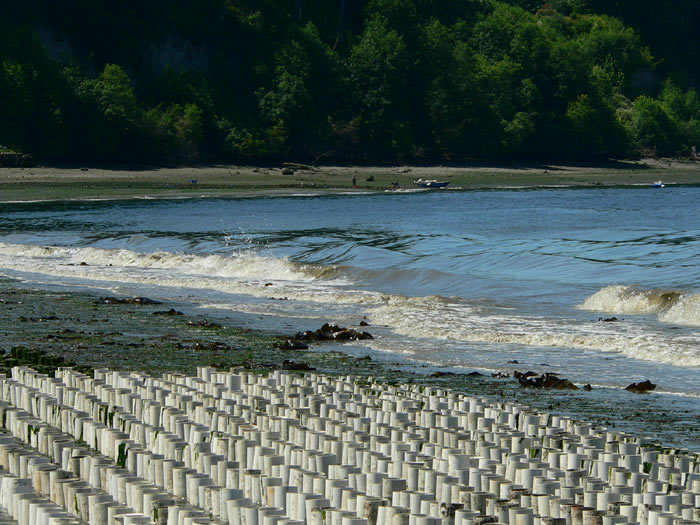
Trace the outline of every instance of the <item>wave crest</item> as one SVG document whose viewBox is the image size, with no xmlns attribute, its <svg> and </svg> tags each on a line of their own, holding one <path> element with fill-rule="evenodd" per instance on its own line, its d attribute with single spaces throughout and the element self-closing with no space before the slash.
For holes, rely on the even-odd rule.
<svg viewBox="0 0 700 525">
<path fill-rule="evenodd" d="M 671 308 L 684 296 L 684 292 L 677 290 L 655 289 L 646 290 L 640 289 L 635 286 L 611 285 L 600 290 L 585 300 L 578 308 L 582 309 L 617 314 L 646 314 L 662 312 Z"/>
<path fill-rule="evenodd" d="M 662 322 L 692 326 L 700 326 L 700 293 L 698 293 L 684 296 L 667 310 L 662 313 L 659 318 Z"/>
<path fill-rule="evenodd" d="M 439 309 L 420 304 L 411 309 L 390 304 L 373 309 L 370 318 L 373 325 L 382 324 L 392 327 L 393 332 L 414 338 L 464 342 L 574 349 L 585 351 L 590 350 L 623 354 L 633 358 L 667 363 L 678 366 L 700 367 L 700 353 L 697 348 L 698 338 L 681 335 L 661 338 L 634 325 L 621 324 L 616 326 L 605 323 L 589 323 L 581 326 L 568 323 L 556 323 L 543 318 L 490 314 L 466 305 L 444 305 Z M 693 307 L 700 308 L 700 297 L 698 295 Z"/>
<path fill-rule="evenodd" d="M 82 263 L 93 266 L 150 269 L 171 269 L 186 274 L 205 275 L 210 277 L 297 281 L 312 280 L 316 278 L 317 269 L 309 266 L 301 266 L 288 260 L 262 256 L 252 252 L 241 252 L 230 255 L 212 254 L 208 255 L 162 252 L 144 253 L 123 249 L 107 249 L 87 247 L 83 248 L 27 245 L 0 243 L 0 256 L 4 256 L 44 259 L 56 259 L 62 263 L 78 265 Z"/>
</svg>

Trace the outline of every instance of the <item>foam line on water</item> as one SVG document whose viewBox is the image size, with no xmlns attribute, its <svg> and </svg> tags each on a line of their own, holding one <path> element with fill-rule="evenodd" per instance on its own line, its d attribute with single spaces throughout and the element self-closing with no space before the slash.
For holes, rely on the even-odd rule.
<svg viewBox="0 0 700 525">
<path fill-rule="evenodd" d="M 373 308 L 370 318 L 373 324 L 384 324 L 390 326 L 396 333 L 413 338 L 434 339 L 475 343 L 490 343 L 539 347 L 554 347 L 569 350 L 593 350 L 623 354 L 632 358 L 666 363 L 679 366 L 700 367 L 700 340 L 696 334 L 681 333 L 677 335 L 659 334 L 635 323 L 583 323 L 571 321 L 555 322 L 551 319 L 499 314 L 457 304 L 438 309 L 415 307 L 410 309 L 389 305 Z"/>
<path fill-rule="evenodd" d="M 297 316 L 301 310 L 317 311 L 326 304 L 328 313 L 337 312 L 340 305 L 357 307 L 359 313 L 367 313 L 374 324 L 386 325 L 395 334 L 417 338 L 561 348 L 567 350 L 593 350 L 619 353 L 634 358 L 689 367 L 700 367 L 700 341 L 698 335 L 686 332 L 659 334 L 637 323 L 602 324 L 567 319 L 557 320 L 523 315 L 497 308 L 485 308 L 459 299 L 437 296 L 410 297 L 356 289 L 338 279 L 324 279 L 324 268 L 298 265 L 288 260 L 261 256 L 253 252 L 243 252 L 230 256 L 163 253 L 142 253 L 120 249 L 39 246 L 0 243 L 0 268 L 80 281 L 102 287 L 115 283 L 124 283 L 181 289 L 199 295 L 206 291 L 245 295 L 256 299 L 287 298 L 272 309 L 279 315 Z M 691 321 L 697 317 L 699 298 L 674 291 L 643 292 L 631 287 L 607 287 L 587 300 L 581 308 L 619 304 L 636 312 L 662 308 L 675 301 L 672 306 L 661 310 L 668 319 Z"/>
</svg>

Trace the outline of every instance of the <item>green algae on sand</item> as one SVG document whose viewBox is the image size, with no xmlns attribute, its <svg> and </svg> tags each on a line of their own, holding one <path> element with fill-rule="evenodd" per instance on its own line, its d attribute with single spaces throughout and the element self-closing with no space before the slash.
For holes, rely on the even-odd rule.
<svg viewBox="0 0 700 525">
<path fill-rule="evenodd" d="M 312 344 L 310 350 L 287 350 L 280 347 L 285 338 L 280 335 L 245 329 L 234 311 L 211 320 L 195 313 L 189 304 L 102 303 L 95 294 L 35 289 L 12 279 L 0 278 L 0 335 L 5 356 L 3 373 L 9 373 L 11 365 L 43 366 L 43 373 L 50 373 L 58 366 L 73 366 L 88 373 L 95 368 L 142 371 L 156 376 L 166 372 L 195 373 L 198 366 L 225 368 L 241 366 L 261 372 L 277 368 L 287 368 L 301 373 L 313 369 L 323 373 L 355 376 L 359 385 L 369 377 L 394 384 L 407 383 L 423 385 L 437 385 L 476 396 L 485 396 L 500 402 L 517 402 L 550 413 L 566 415 L 612 429 L 651 436 L 666 444 L 699 449 L 700 407 L 694 409 L 682 400 L 661 406 L 658 395 L 639 396 L 623 390 L 604 389 L 561 391 L 522 388 L 510 373 L 498 380 L 489 375 L 455 371 L 437 373 L 434 366 L 419 362 L 402 360 L 396 356 L 377 355 L 357 344 L 329 343 Z M 161 315 L 171 306 L 185 315 Z"/>
</svg>

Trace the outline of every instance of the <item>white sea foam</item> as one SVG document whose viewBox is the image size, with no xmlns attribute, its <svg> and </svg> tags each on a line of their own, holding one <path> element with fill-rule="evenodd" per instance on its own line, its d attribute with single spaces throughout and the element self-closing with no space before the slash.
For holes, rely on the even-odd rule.
<svg viewBox="0 0 700 525">
<path fill-rule="evenodd" d="M 31 267 L 43 266 L 48 268 L 54 266 L 80 265 L 82 263 L 100 268 L 115 267 L 138 269 L 173 269 L 183 274 L 200 275 L 223 278 L 252 278 L 257 279 L 301 281 L 314 279 L 311 272 L 287 260 L 261 256 L 251 252 L 244 252 L 231 255 L 205 255 L 177 254 L 166 252 L 142 253 L 121 249 L 80 248 L 27 245 L 0 243 L 0 257 L 18 259 L 10 265 L 22 270 L 22 262 Z"/>
<path fill-rule="evenodd" d="M 366 292 L 343 289 L 346 282 L 322 268 L 296 264 L 288 260 L 262 256 L 252 252 L 244 252 L 229 256 L 217 255 L 174 254 L 166 252 L 142 253 L 121 249 L 117 250 L 93 248 L 58 247 L 0 243 L 0 268 L 20 272 L 75 279 L 91 285 L 126 283 L 161 286 L 184 289 L 211 291 L 247 295 L 259 298 L 283 298 L 314 303 L 379 304 L 389 301 L 391 296 L 374 292 Z M 334 279 L 325 279 L 328 272 Z"/>
<path fill-rule="evenodd" d="M 683 291 L 675 290 L 656 289 L 644 290 L 635 286 L 611 285 L 600 290 L 585 300 L 579 307 L 584 310 L 589 310 L 615 314 L 645 314 L 661 312 L 673 307 L 683 295 Z"/>
<path fill-rule="evenodd" d="M 700 293 L 688 294 L 683 296 L 674 304 L 669 308 L 660 314 L 659 318 L 662 322 L 692 326 L 700 326 Z"/>
<path fill-rule="evenodd" d="M 578 307 L 582 309 L 597 311 L 613 314 L 657 314 L 659 321 L 664 323 L 688 326 L 700 326 L 700 293 L 690 293 L 677 290 L 659 289 L 652 289 L 646 290 L 631 286 L 614 285 L 605 287 L 591 296 Z"/>
<path fill-rule="evenodd" d="M 317 267 L 306 267 L 289 261 L 246 252 L 229 256 L 139 252 L 76 247 L 53 247 L 0 243 L 0 267 L 11 271 L 38 274 L 104 288 L 120 284 L 159 286 L 180 290 L 180 294 L 198 296 L 207 291 L 241 295 L 264 301 L 242 309 L 253 313 L 302 317 L 316 315 L 320 318 L 336 315 L 347 316 L 368 315 L 373 325 L 384 325 L 396 335 L 416 339 L 492 343 L 621 353 L 630 357 L 685 366 L 700 366 L 700 336 L 691 333 L 661 334 L 634 323 L 591 323 L 562 319 L 556 320 L 516 314 L 513 310 L 467 303 L 463 300 L 436 296 L 412 297 L 355 289 L 350 283 L 339 280 L 336 274 Z M 699 324 L 700 296 L 684 296 L 672 291 L 649 293 L 621 286 L 605 288 L 587 300 L 580 308 L 617 312 L 663 312 L 666 322 Z M 274 298 L 289 300 L 262 304 Z M 670 307 L 664 307 L 671 301 L 665 297 L 677 298 Z M 240 297 L 235 303 L 246 303 L 245 297 Z"/>
<path fill-rule="evenodd" d="M 555 322 L 551 319 L 533 317 L 502 315 L 484 312 L 477 308 L 455 305 L 439 308 L 425 308 L 415 303 L 411 309 L 397 305 L 388 305 L 374 308 L 370 317 L 373 324 L 385 324 L 392 327 L 395 333 L 414 338 L 435 339 L 473 343 L 489 343 L 538 347 L 549 347 L 619 353 L 633 358 L 691 367 L 700 366 L 700 336 L 687 334 L 675 335 L 653 333 L 639 324 L 615 323 L 595 323 L 583 324 L 570 321 Z"/>
</svg>

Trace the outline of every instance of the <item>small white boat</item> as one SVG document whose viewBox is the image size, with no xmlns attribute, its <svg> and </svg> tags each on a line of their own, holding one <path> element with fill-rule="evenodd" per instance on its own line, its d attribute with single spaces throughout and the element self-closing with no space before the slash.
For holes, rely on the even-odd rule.
<svg viewBox="0 0 700 525">
<path fill-rule="evenodd" d="M 665 184 L 661 181 L 656 181 L 655 183 L 654 181 L 651 185 L 652 188 L 664 188 L 665 186 Z"/>
<path fill-rule="evenodd" d="M 422 188 L 442 188 L 446 187 L 449 183 L 448 181 L 440 181 L 433 179 L 425 180 L 419 179 L 414 181 L 414 184 Z"/>
</svg>

